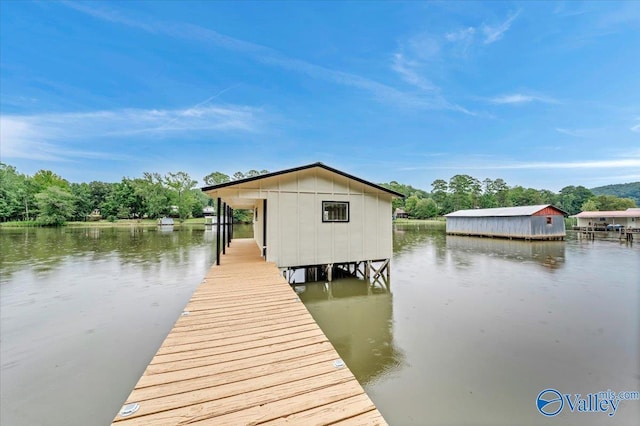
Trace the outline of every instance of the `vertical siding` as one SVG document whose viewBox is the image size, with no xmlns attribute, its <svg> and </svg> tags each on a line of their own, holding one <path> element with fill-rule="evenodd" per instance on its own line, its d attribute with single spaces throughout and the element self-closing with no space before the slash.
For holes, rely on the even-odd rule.
<svg viewBox="0 0 640 426">
<path fill-rule="evenodd" d="M 392 249 L 391 195 L 365 192 L 365 185 L 322 170 L 308 170 L 287 176 L 283 175 L 255 191 L 254 196 L 266 197 L 268 201 L 267 252 L 267 260 L 275 263 L 282 267 L 358 261 L 376 259 L 391 258 Z M 322 201 L 349 201 L 350 219 L 348 223 L 332 222 L 322 222 Z M 253 224 L 257 243 L 262 245 L 262 207 L 259 199 L 259 221 Z"/>
<path fill-rule="evenodd" d="M 549 236 L 564 236 L 565 232 L 563 216 L 552 216 L 553 220 L 551 225 L 547 225 L 546 220 L 546 216 L 517 216 L 513 217 L 447 217 L 446 229 L 448 233 L 458 234 L 477 235 L 493 236 L 515 238 L 531 238 Z"/>
</svg>

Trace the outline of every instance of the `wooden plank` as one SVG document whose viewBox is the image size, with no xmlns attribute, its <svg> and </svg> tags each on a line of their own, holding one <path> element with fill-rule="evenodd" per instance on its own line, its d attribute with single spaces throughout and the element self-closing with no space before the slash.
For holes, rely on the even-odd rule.
<svg viewBox="0 0 640 426">
<path fill-rule="evenodd" d="M 148 415 L 143 415 L 155 400 L 151 400 L 142 405 L 140 409 L 129 418 L 116 418 L 117 424 L 132 425 L 161 425 L 187 423 L 192 423 L 199 421 L 208 420 L 215 424 L 215 417 L 238 411 L 244 408 L 263 405 L 267 403 L 274 402 L 282 399 L 305 395 L 314 390 L 323 389 L 333 385 L 342 384 L 347 384 L 353 380 L 352 374 L 346 369 L 337 370 L 331 365 L 328 365 L 333 371 L 313 376 L 308 376 L 301 380 L 291 381 L 266 388 L 259 389 L 248 392 L 243 392 L 226 397 L 208 401 L 200 399 L 200 394 L 194 395 L 190 393 L 182 400 L 165 401 L 165 403 L 175 404 L 178 406 L 162 405 L 163 411 Z M 199 403 L 190 404 L 195 398 Z M 314 377 L 313 381 L 308 379 Z"/>
<path fill-rule="evenodd" d="M 345 420 L 333 423 L 332 425 L 349 426 L 375 426 L 388 425 L 384 419 L 380 413 L 376 410 L 374 410 Z"/>
<path fill-rule="evenodd" d="M 216 371 L 221 374 L 227 372 L 237 371 L 248 368 L 252 366 L 265 365 L 271 363 L 277 363 L 291 359 L 300 358 L 332 350 L 332 347 L 328 341 L 315 346 L 306 346 L 283 352 L 278 352 L 265 354 L 252 358 L 244 358 L 216 365 Z M 185 370 L 173 371 L 165 373 L 153 374 L 144 374 L 134 389 L 166 383 L 176 382 L 206 375 L 211 373 L 211 366 L 203 366 Z"/>
<path fill-rule="evenodd" d="M 178 424 L 203 422 L 219 425 L 255 424 L 268 422 L 272 424 L 387 424 L 348 368 L 334 365 L 339 356 L 274 264 L 264 262 L 260 257 L 260 251 L 253 240 L 234 240 L 221 265 L 212 267 L 184 309 L 190 314 L 177 318 L 173 328 L 125 402 L 139 403 L 140 409 L 128 417 L 115 416 L 114 422 L 121 426 Z"/>
<path fill-rule="evenodd" d="M 267 425 L 288 425 L 293 424 L 302 425 L 323 425 L 349 419 L 356 416 L 368 413 L 370 411 L 375 410 L 375 407 L 367 395 L 363 393 L 334 401 L 327 398 L 326 391 L 317 396 L 316 402 L 319 406 L 292 414 L 288 415 L 284 415 L 267 422 L 261 423 Z M 347 389 L 341 386 L 341 390 Z M 345 395 L 340 395 L 341 398 Z"/>
<path fill-rule="evenodd" d="M 325 425 L 329 423 L 330 415 L 326 412 L 324 419 L 316 416 L 315 421 L 308 417 L 294 418 L 301 412 L 316 410 L 324 406 L 334 404 L 333 409 L 338 405 L 351 405 L 348 399 L 360 396 L 368 401 L 369 409 L 375 409 L 369 399 L 359 386 L 350 381 L 312 391 L 300 396 L 297 395 L 289 398 L 285 398 L 261 405 L 215 417 L 212 422 L 218 425 L 264 424 L 272 421 L 276 422 L 285 418 L 293 418 L 288 424 L 306 425 L 315 423 Z M 341 420 L 347 418 L 338 413 L 337 418 Z"/>
<path fill-rule="evenodd" d="M 160 362 L 158 363 L 154 362 L 147 367 L 146 374 L 157 374 L 170 371 L 189 369 L 206 365 L 218 364 L 233 360 L 249 358 L 253 358 L 261 354 L 280 352 L 292 349 L 309 346 L 328 341 L 321 333 L 308 338 L 294 339 L 289 336 L 282 337 L 288 341 L 286 341 L 264 346 L 253 347 L 240 350 L 235 350 L 219 351 L 215 353 L 215 347 L 204 353 L 212 353 L 208 356 L 202 356 L 198 357 L 186 356 L 175 361 Z"/>
<path fill-rule="evenodd" d="M 221 372 L 217 369 L 211 369 L 201 368 L 196 377 L 186 379 L 181 375 L 179 381 L 159 384 L 135 389 L 128 398 L 127 402 L 138 402 L 163 396 L 187 392 L 194 390 L 260 377 L 265 375 L 283 371 L 288 371 L 295 367 L 299 367 L 332 361 L 336 358 L 334 352 L 328 349 L 324 352 L 318 352 L 305 356 L 297 356 L 287 359 L 278 358 L 278 362 L 268 362 L 256 365 L 255 362 L 235 370 Z"/>
<path fill-rule="evenodd" d="M 165 341 L 166 345 L 171 346 L 175 346 L 180 344 L 195 343 L 207 340 L 211 341 L 216 340 L 220 341 L 225 340 L 231 340 L 232 338 L 251 339 L 260 338 L 262 339 L 278 335 L 286 334 L 287 330 L 295 328 L 298 331 L 309 329 L 313 329 L 315 324 L 311 321 L 306 321 L 293 325 L 289 323 L 277 325 L 271 325 L 255 327 L 249 332 L 242 330 L 234 330 L 226 332 L 220 332 L 216 330 L 199 330 L 198 333 L 191 333 L 185 336 L 170 334 Z"/>
</svg>

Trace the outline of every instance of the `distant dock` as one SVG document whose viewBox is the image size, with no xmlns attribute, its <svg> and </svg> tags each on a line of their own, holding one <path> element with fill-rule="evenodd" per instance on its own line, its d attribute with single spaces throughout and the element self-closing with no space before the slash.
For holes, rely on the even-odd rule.
<svg viewBox="0 0 640 426">
<path fill-rule="evenodd" d="M 254 239 L 234 239 L 221 265 L 212 267 L 194 294 L 114 420 L 116 426 L 189 424 L 194 423 L 222 425 L 293 424 L 386 425 L 384 419 L 297 296 L 274 264 L 265 262 Z"/>
</svg>

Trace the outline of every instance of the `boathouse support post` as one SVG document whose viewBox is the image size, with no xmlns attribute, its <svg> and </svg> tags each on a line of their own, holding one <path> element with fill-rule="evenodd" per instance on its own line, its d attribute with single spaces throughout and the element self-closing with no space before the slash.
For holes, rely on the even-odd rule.
<svg viewBox="0 0 640 426">
<path fill-rule="evenodd" d="M 217 209 L 216 232 L 216 265 L 220 265 L 220 248 L 221 214 L 221 198 L 219 197 L 218 196 L 216 206 L 217 204 Z"/>
<path fill-rule="evenodd" d="M 223 234 L 222 235 L 222 254 L 226 254 L 226 233 L 228 224 L 227 221 L 227 206 L 225 202 L 223 202 L 223 209 L 224 213 L 223 215 L 224 225 L 222 229 Z"/>
<path fill-rule="evenodd" d="M 227 206 L 227 221 L 228 219 L 227 226 L 227 239 L 226 244 L 228 248 L 230 246 L 231 238 L 232 217 L 231 210 L 232 210 L 230 206 Z"/>
<path fill-rule="evenodd" d="M 229 245 L 233 237 L 233 208 L 230 208 L 230 226 L 229 241 Z"/>
</svg>

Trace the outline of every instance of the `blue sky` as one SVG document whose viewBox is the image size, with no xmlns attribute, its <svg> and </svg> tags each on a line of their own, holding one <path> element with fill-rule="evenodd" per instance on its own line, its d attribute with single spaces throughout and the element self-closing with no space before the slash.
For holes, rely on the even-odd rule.
<svg viewBox="0 0 640 426">
<path fill-rule="evenodd" d="M 0 159 L 28 175 L 47 168 L 72 181 L 115 181 L 149 172 L 185 171 L 198 180 L 212 171 L 281 170 L 318 161 L 375 182 L 397 181 L 429 190 L 432 180 L 464 173 L 479 178 L 503 178 L 510 184 L 557 191 L 568 184 L 594 186 L 640 180 L 640 2 L 169 2 L 50 2 L 4 1 L 0 2 Z"/>
</svg>

